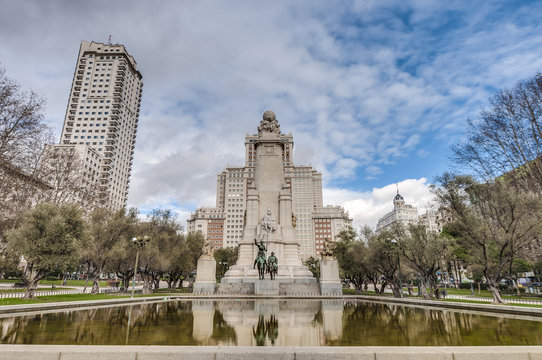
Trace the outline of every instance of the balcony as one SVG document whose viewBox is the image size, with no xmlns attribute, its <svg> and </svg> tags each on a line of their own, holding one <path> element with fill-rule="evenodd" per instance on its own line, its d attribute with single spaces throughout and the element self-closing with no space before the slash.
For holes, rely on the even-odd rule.
<svg viewBox="0 0 542 360">
<path fill-rule="evenodd" d="M 118 76 L 125 76 L 126 72 L 123 70 L 119 70 L 117 73 Z"/>
<path fill-rule="evenodd" d="M 82 85 L 82 81 L 76 81 L 75 84 L 79 86 Z"/>
<path fill-rule="evenodd" d="M 80 75 L 84 75 L 84 70 L 79 70 L 76 72 Z"/>
<path fill-rule="evenodd" d="M 72 104 L 69 106 L 73 109 L 77 109 L 77 104 Z"/>
<path fill-rule="evenodd" d="M 119 118 L 119 116 L 115 114 L 111 114 L 113 115 L 110 115 L 110 118 L 113 120 L 118 120 Z"/>
<path fill-rule="evenodd" d="M 111 169 L 111 165 L 110 163 L 108 164 L 104 164 L 102 167 L 103 172 L 101 173 L 105 172 L 109 172 L 107 171 Z"/>
<path fill-rule="evenodd" d="M 115 127 L 119 124 L 117 120 L 115 119 L 110 119 L 109 122 L 109 126 L 111 126 Z"/>
<path fill-rule="evenodd" d="M 76 110 L 70 110 L 70 114 L 72 115 L 76 115 Z"/>
<path fill-rule="evenodd" d="M 115 145 L 116 144 L 116 140 L 114 139 L 107 139 L 106 142 L 107 146 L 111 145 Z"/>
<path fill-rule="evenodd" d="M 69 121 L 71 120 L 67 121 L 67 125 L 69 126 L 73 126 L 73 121 Z"/>
<path fill-rule="evenodd" d="M 77 67 L 80 69 L 83 69 L 84 70 L 86 66 L 86 64 L 81 64 Z"/>
<path fill-rule="evenodd" d="M 118 67 L 119 70 L 126 70 L 126 65 L 121 63 L 120 63 Z"/>
<path fill-rule="evenodd" d="M 108 135 L 108 139 L 114 139 L 118 136 L 117 135 L 116 133 L 111 133 L 109 134 Z"/>
<path fill-rule="evenodd" d="M 76 78 L 78 80 L 82 80 L 83 78 L 83 76 L 81 75 L 77 75 Z"/>
<path fill-rule="evenodd" d="M 75 118 L 75 116 L 74 115 L 70 115 L 69 114 L 68 119 L 73 121 Z"/>
</svg>

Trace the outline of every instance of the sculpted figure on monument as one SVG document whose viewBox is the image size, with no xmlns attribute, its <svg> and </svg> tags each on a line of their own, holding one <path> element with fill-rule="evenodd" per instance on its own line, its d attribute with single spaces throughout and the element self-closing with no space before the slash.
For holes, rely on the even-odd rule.
<svg viewBox="0 0 542 360">
<path fill-rule="evenodd" d="M 210 259 L 214 258 L 214 248 L 212 245 L 210 240 L 206 239 L 205 240 L 204 245 L 203 245 L 201 258 L 206 258 Z"/>
<path fill-rule="evenodd" d="M 334 258 L 334 249 L 336 248 L 336 244 L 326 238 L 324 240 L 324 245 L 322 250 L 320 254 L 324 260 L 325 258 L 330 259 Z"/>
<path fill-rule="evenodd" d="M 268 132 L 273 133 L 280 134 L 280 126 L 277 121 L 275 113 L 272 111 L 268 110 L 263 114 L 263 118 L 258 127 L 258 134 L 260 135 L 264 132 Z"/>
<path fill-rule="evenodd" d="M 256 258 L 254 262 L 253 268 L 258 267 L 259 279 L 264 279 L 264 275 L 266 267 L 266 246 L 264 245 L 262 240 L 261 239 L 259 245 L 255 237 L 254 241 L 254 245 L 258 247 L 258 253 Z"/>
<path fill-rule="evenodd" d="M 271 252 L 271 254 L 268 259 L 267 262 L 267 272 L 270 273 L 271 280 L 274 280 L 275 278 L 276 273 L 278 272 L 278 260 L 275 255 L 274 252 Z"/>
<path fill-rule="evenodd" d="M 276 223 L 271 211 L 271 209 L 268 209 L 266 215 L 264 215 L 261 221 L 260 228 L 260 232 L 259 236 L 261 241 L 262 241 L 264 237 L 264 233 L 266 235 L 266 239 L 267 241 L 269 237 L 269 233 L 274 233 L 276 230 Z"/>
</svg>

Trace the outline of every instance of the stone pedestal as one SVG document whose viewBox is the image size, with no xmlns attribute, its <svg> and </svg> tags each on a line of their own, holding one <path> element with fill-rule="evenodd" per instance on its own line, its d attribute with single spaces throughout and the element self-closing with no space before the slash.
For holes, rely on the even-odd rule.
<svg viewBox="0 0 542 360">
<path fill-rule="evenodd" d="M 193 294 L 198 295 L 203 295 L 214 294 L 216 286 L 216 262 L 214 258 L 199 258 L 197 266 L 197 273 L 195 283 L 194 282 Z"/>
<path fill-rule="evenodd" d="M 254 283 L 254 287 L 255 295 L 272 296 L 278 296 L 279 294 L 279 287 L 280 283 L 278 281 L 274 280 L 259 280 Z"/>
<path fill-rule="evenodd" d="M 339 272 L 338 261 L 333 258 L 323 258 L 320 263 L 320 287 L 322 296 L 342 296 L 342 285 L 339 276 Z"/>
</svg>

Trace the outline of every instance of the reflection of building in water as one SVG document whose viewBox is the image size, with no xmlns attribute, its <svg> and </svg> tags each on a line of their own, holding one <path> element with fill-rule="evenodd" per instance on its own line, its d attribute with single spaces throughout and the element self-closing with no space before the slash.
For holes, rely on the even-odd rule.
<svg viewBox="0 0 542 360">
<path fill-rule="evenodd" d="M 342 335 L 342 302 L 335 304 L 327 303 L 321 305 L 321 301 L 293 300 L 284 301 L 274 300 L 260 301 L 216 302 L 217 309 L 221 312 L 224 319 L 235 330 L 238 346 L 255 346 L 262 345 L 273 346 L 320 346 L 326 344 L 326 336 L 332 340 Z M 315 320 L 316 314 L 321 310 L 324 320 L 323 326 Z"/>
</svg>

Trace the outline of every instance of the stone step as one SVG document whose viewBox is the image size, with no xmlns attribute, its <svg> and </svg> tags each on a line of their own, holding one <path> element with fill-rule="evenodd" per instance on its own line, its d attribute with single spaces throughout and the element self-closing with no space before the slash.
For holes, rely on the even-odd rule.
<svg viewBox="0 0 542 360">
<path fill-rule="evenodd" d="M 216 294 L 229 295 L 254 295 L 254 283 L 231 283 L 225 284 L 219 283 L 221 284 L 217 284 Z"/>
<path fill-rule="evenodd" d="M 279 290 L 280 295 L 293 296 L 305 296 L 309 295 L 313 296 L 316 295 L 320 295 L 320 289 L 319 284 L 315 283 L 281 283 Z"/>
</svg>

